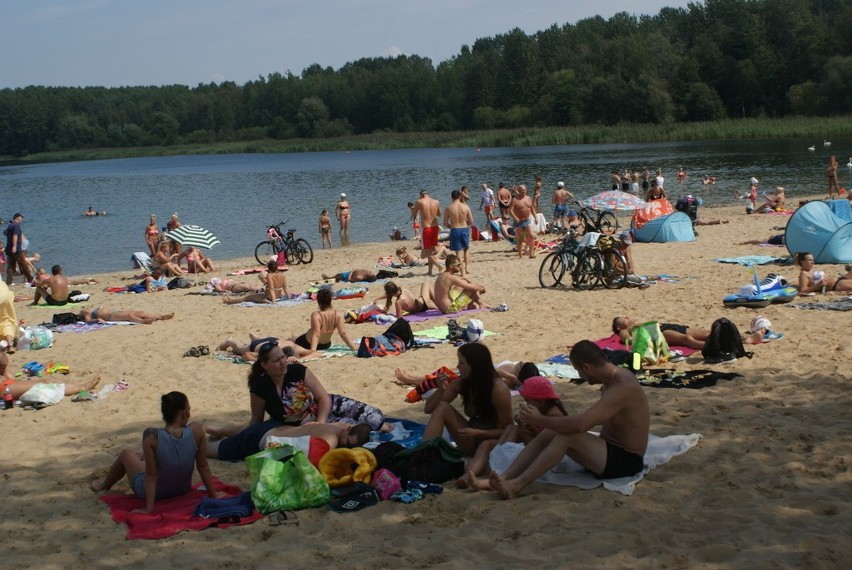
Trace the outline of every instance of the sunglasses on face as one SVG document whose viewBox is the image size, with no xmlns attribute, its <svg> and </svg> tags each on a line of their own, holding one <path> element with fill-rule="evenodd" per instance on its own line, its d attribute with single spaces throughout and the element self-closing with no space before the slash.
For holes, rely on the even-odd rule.
<svg viewBox="0 0 852 570">
<path fill-rule="evenodd" d="M 272 340 L 261 345 L 258 351 L 258 358 L 262 358 L 266 356 L 272 348 L 279 346 L 278 340 Z"/>
</svg>

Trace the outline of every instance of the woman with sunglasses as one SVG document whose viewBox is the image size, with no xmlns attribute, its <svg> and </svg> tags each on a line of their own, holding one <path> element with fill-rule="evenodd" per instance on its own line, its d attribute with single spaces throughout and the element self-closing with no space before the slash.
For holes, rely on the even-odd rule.
<svg viewBox="0 0 852 570">
<path fill-rule="evenodd" d="M 257 359 L 252 365 L 248 378 L 250 397 L 251 419 L 246 429 L 217 429 L 208 427 L 207 432 L 214 437 L 226 437 L 218 442 L 211 442 L 208 448 L 208 456 L 231 461 L 240 460 L 258 451 L 261 439 L 270 430 L 285 425 L 296 426 L 314 423 L 325 423 L 340 422 L 369 424 L 372 430 L 386 429 L 382 412 L 376 408 L 343 396 L 329 394 L 314 374 L 303 365 L 295 361 L 292 351 L 284 352 L 275 339 L 258 346 Z M 265 421 L 267 413 L 271 419 Z"/>
</svg>

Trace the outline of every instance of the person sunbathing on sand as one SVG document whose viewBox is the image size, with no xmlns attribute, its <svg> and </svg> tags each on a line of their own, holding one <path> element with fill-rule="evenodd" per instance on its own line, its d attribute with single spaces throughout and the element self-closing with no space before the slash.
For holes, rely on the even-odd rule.
<svg viewBox="0 0 852 570">
<path fill-rule="evenodd" d="M 431 302 L 430 287 L 428 282 L 422 282 L 419 296 L 415 297 L 413 293 L 397 285 L 394 282 L 390 281 L 384 284 L 384 296 L 378 298 L 373 302 L 387 314 L 393 314 L 400 318 L 406 314 L 415 314 L 424 312 L 437 307 Z"/>
<path fill-rule="evenodd" d="M 350 271 L 337 273 L 338 274 L 332 275 L 322 274 L 322 279 L 328 280 L 334 279 L 335 282 L 347 282 L 351 283 L 362 282 L 376 282 L 377 276 L 373 271 L 366 269 L 355 269 Z"/>
<path fill-rule="evenodd" d="M 210 281 L 210 285 L 213 291 L 217 292 L 234 293 L 259 293 L 263 291 L 263 288 L 252 286 L 247 283 L 223 278 L 214 277 Z M 266 274 L 261 273 L 258 275 L 262 282 Z"/>
<path fill-rule="evenodd" d="M 801 293 L 832 292 L 832 291 L 845 292 L 852 291 L 852 265 L 846 265 L 847 273 L 837 276 L 827 275 L 822 271 L 814 271 L 814 256 L 809 252 L 801 252 L 796 255 L 796 264 L 800 266 L 800 273 L 797 287 Z"/>
<path fill-rule="evenodd" d="M 710 329 L 702 329 L 679 324 L 665 323 L 660 323 L 660 329 L 666 341 L 669 345 L 689 347 L 698 350 L 702 350 L 711 333 Z M 626 344 L 630 337 L 629 329 L 641 323 L 627 316 L 622 316 L 613 318 L 612 325 L 612 331 L 619 336 L 621 342 Z M 765 328 L 745 334 L 741 334 L 742 342 L 746 344 L 759 344 L 765 341 L 767 331 Z"/>
<path fill-rule="evenodd" d="M 399 248 L 395 251 L 396 255 L 399 259 L 401 265 L 411 267 L 426 265 L 429 262 L 423 259 L 415 257 L 408 251 L 406 247 L 401 247 L 403 248 Z"/>
<path fill-rule="evenodd" d="M 316 300 L 320 309 L 311 314 L 309 331 L 299 336 L 286 341 L 281 345 L 295 348 L 298 358 L 306 358 L 314 355 L 318 351 L 330 348 L 332 334 L 336 331 L 350 350 L 357 352 L 358 348 L 351 340 L 345 329 L 345 321 L 342 315 L 332 308 L 332 291 L 328 288 L 321 288 L 317 293 Z"/>
<path fill-rule="evenodd" d="M 650 417 L 648 404 L 643 388 L 630 370 L 616 366 L 608 361 L 603 351 L 591 341 L 584 340 L 577 343 L 570 352 L 570 359 L 582 379 L 592 384 L 601 384 L 600 399 L 587 410 L 579 414 L 560 417 L 546 416 L 533 406 L 523 405 L 518 415 L 519 423 L 544 428 L 522 451 L 502 475 L 492 471 L 489 478 L 489 488 L 507 499 L 515 498 L 529 485 L 558 464 L 566 455 L 602 479 L 626 477 L 634 475 L 642 470 L 648 441 Z M 587 432 L 598 425 L 602 426 L 599 436 Z"/>
<path fill-rule="evenodd" d="M 112 464 L 104 478 L 93 481 L 90 486 L 94 492 L 108 491 L 126 475 L 131 488 L 136 497 L 145 501 L 145 507 L 131 511 L 137 513 L 154 513 L 155 502 L 185 494 L 192 489 L 192 468 L 194 463 L 209 498 L 220 498 L 226 495 L 215 491 L 212 472 L 207 461 L 207 439 L 202 424 L 195 422 L 189 424 L 190 406 L 187 398 L 182 392 L 171 392 L 161 396 L 161 409 L 165 426 L 159 429 L 151 427 L 144 429 L 142 441 L 142 452 L 129 448 L 124 449 Z"/>
<path fill-rule="evenodd" d="M 231 337 L 227 338 L 218 345 L 217 350 L 224 352 L 229 352 L 234 355 L 239 356 L 245 360 L 252 362 L 256 360 L 258 351 L 262 345 L 272 342 L 278 342 L 278 338 L 274 337 L 259 337 L 253 333 L 249 333 L 250 344 L 244 344 L 240 343 Z M 295 357 L 291 357 L 287 361 L 292 363 L 297 361 Z"/>
<path fill-rule="evenodd" d="M 274 303 L 279 300 L 282 296 L 287 300 L 290 296 L 285 272 L 279 271 L 277 260 L 271 259 L 267 264 L 267 270 L 258 276 L 261 281 L 265 286 L 263 291 L 254 293 L 241 297 L 233 297 L 227 296 L 223 299 L 223 303 L 228 304 L 238 304 L 244 302 L 267 303 Z"/>
<path fill-rule="evenodd" d="M 297 437 L 308 436 L 325 440 L 331 449 L 360 447 L 369 441 L 372 429 L 369 424 L 363 423 L 353 424 L 341 422 L 320 424 L 316 423 L 298 426 L 292 426 L 286 425 L 273 428 L 262 437 L 260 447 L 265 449 L 267 440 L 271 437 Z M 389 431 L 393 427 L 386 423 L 379 431 Z"/>
<path fill-rule="evenodd" d="M 8 370 L 9 359 L 5 353 L 0 352 L 0 393 L 8 387 L 14 400 L 19 400 L 22 395 L 32 388 L 35 382 L 28 380 L 17 380 L 12 376 Z M 71 396 L 76 395 L 82 391 L 89 391 L 94 389 L 100 382 L 100 375 L 93 379 L 74 383 L 64 383 L 64 396 Z"/>
<path fill-rule="evenodd" d="M 90 323 L 125 322 L 131 322 L 139 324 L 151 324 L 156 321 L 169 320 L 174 317 L 174 313 L 160 314 L 149 313 L 141 310 L 114 310 L 101 307 L 97 307 L 93 309 L 84 308 L 79 315 L 83 322 Z"/>
<path fill-rule="evenodd" d="M 489 471 L 489 455 L 496 446 L 508 442 L 520 442 L 527 444 L 544 429 L 540 426 L 523 424 L 519 423 L 519 414 L 515 414 L 513 425 L 507 426 L 499 439 L 484 441 L 476 450 L 475 454 L 467 463 L 465 467 L 465 474 L 456 481 L 456 486 L 463 489 L 468 488 L 475 490 L 490 490 L 490 482 L 488 478 L 479 478 L 480 475 Z M 534 376 L 524 380 L 519 389 L 519 393 L 526 405 L 534 407 L 545 416 L 562 417 L 569 416 L 550 380 L 541 376 Z"/>
</svg>

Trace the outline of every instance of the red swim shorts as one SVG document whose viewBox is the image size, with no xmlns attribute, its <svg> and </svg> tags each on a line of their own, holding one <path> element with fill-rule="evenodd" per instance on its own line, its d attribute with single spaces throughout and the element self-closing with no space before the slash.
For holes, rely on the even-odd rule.
<svg viewBox="0 0 852 570">
<path fill-rule="evenodd" d="M 431 227 L 423 228 L 422 233 L 422 243 L 423 249 L 427 249 L 432 248 L 438 244 L 439 226 L 433 226 Z"/>
</svg>

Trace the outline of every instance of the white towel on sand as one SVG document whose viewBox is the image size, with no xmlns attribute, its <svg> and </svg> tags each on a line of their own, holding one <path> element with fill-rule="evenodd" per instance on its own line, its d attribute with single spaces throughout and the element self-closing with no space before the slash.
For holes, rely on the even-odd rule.
<svg viewBox="0 0 852 570">
<path fill-rule="evenodd" d="M 633 476 L 615 479 L 600 480 L 577 463 L 566 456 L 558 465 L 537 479 L 538 482 L 568 486 L 575 486 L 584 489 L 592 489 L 602 485 L 606 489 L 628 495 L 632 494 L 637 483 L 651 470 L 667 462 L 673 457 L 684 453 L 697 444 L 700 434 L 661 436 L 650 435 L 647 449 L 644 458 L 644 467 L 642 471 Z M 493 448 L 488 461 L 494 471 L 500 473 L 504 472 L 524 447 L 522 443 L 505 443 Z"/>
</svg>

